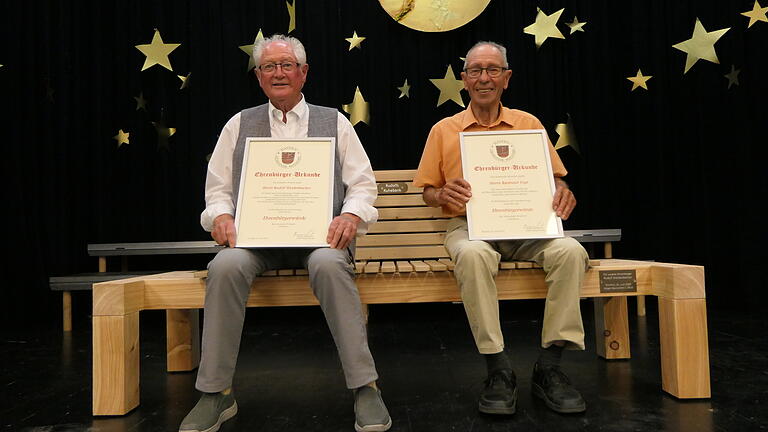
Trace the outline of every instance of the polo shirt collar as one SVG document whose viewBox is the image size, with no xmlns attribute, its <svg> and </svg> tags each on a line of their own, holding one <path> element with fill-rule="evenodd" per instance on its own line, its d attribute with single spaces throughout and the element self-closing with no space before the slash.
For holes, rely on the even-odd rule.
<svg viewBox="0 0 768 432">
<path fill-rule="evenodd" d="M 487 127 L 495 127 L 502 123 L 504 123 L 513 128 L 515 127 L 513 119 L 509 111 L 504 109 L 503 104 L 499 103 L 500 114 L 496 121 Z M 470 102 L 470 104 L 464 112 L 461 125 L 463 131 L 464 130 L 475 124 L 479 124 L 472 111 Z"/>
</svg>

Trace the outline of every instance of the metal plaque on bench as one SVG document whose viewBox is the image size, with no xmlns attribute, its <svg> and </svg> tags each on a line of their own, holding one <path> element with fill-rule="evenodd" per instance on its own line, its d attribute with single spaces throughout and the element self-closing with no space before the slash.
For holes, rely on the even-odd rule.
<svg viewBox="0 0 768 432">
<path fill-rule="evenodd" d="M 637 281 L 636 270 L 600 270 L 599 275 L 600 293 L 637 292 Z"/>
</svg>

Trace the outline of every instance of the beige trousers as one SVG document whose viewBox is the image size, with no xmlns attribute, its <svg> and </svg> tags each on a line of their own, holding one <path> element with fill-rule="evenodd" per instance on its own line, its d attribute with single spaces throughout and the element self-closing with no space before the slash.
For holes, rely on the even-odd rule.
<svg viewBox="0 0 768 432">
<path fill-rule="evenodd" d="M 497 290 L 494 278 L 497 274 L 500 260 L 534 261 L 543 267 L 548 290 L 545 303 L 541 345 L 546 348 L 556 341 L 565 341 L 566 349 L 584 349 L 584 332 L 579 302 L 582 281 L 589 264 L 588 255 L 579 242 L 571 238 L 536 240 L 485 241 L 469 240 L 466 217 L 455 217 L 448 222 L 445 246 L 455 264 L 454 274 L 457 280 L 468 319 L 478 350 L 482 355 L 503 352 L 504 342 L 500 324 Z"/>
</svg>

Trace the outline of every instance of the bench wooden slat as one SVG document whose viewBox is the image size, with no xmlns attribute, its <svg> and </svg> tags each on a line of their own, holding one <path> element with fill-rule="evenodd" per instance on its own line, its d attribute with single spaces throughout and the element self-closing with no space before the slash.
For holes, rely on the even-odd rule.
<svg viewBox="0 0 768 432">
<path fill-rule="evenodd" d="M 426 206 L 420 193 L 411 195 L 380 195 L 374 203 L 375 207 L 388 207 L 411 206 Z"/>
<path fill-rule="evenodd" d="M 397 261 L 396 263 L 397 271 L 401 273 L 408 273 L 414 271 L 414 269 L 413 265 L 406 261 Z"/>
<path fill-rule="evenodd" d="M 448 269 L 447 265 L 446 265 L 435 260 L 429 260 L 425 261 L 425 263 L 430 266 L 430 267 L 433 272 L 442 271 L 447 271 Z"/>
<path fill-rule="evenodd" d="M 390 221 L 378 222 L 369 228 L 369 233 L 409 233 L 432 232 L 445 232 L 448 221 L 447 219 L 438 219 L 436 220 L 399 221 Z"/>
<path fill-rule="evenodd" d="M 369 273 L 374 273 L 374 274 L 379 272 L 380 264 L 378 261 L 371 261 L 366 264 L 364 268 L 364 273 L 368 274 Z"/>
<path fill-rule="evenodd" d="M 426 272 L 430 271 L 430 267 L 425 263 L 422 261 L 410 261 L 410 264 L 415 268 L 413 269 L 417 272 Z"/>
<path fill-rule="evenodd" d="M 392 261 L 385 261 L 381 263 L 381 267 L 380 269 L 381 273 L 393 273 L 396 271 L 396 267 L 394 262 Z"/>
<path fill-rule="evenodd" d="M 438 207 L 428 207 L 405 207 L 401 208 L 397 207 L 387 208 L 382 208 L 378 209 L 379 216 L 378 221 L 391 220 L 420 219 L 432 219 L 443 218 L 442 213 L 442 209 Z"/>
<path fill-rule="evenodd" d="M 452 260 L 451 259 L 443 258 L 436 261 L 443 264 L 447 266 L 447 268 L 449 271 L 453 271 L 455 266 Z"/>
<path fill-rule="evenodd" d="M 438 245 L 442 246 L 444 242 L 445 233 L 426 233 L 422 234 L 414 233 L 408 234 L 379 234 L 367 235 L 361 238 L 357 242 L 357 247 L 382 246 L 399 246 L 422 245 Z"/>
<path fill-rule="evenodd" d="M 412 181 L 416 173 L 416 169 L 412 169 L 408 170 L 375 170 L 375 177 L 377 182 L 384 182 L 407 181 Z"/>
<path fill-rule="evenodd" d="M 408 246 L 396 247 L 392 246 L 380 247 L 358 247 L 356 250 L 356 258 L 363 260 L 373 260 L 377 259 L 388 260 L 420 258 L 444 258 L 448 257 L 448 253 L 442 245 L 435 245 L 433 246 Z"/>
</svg>

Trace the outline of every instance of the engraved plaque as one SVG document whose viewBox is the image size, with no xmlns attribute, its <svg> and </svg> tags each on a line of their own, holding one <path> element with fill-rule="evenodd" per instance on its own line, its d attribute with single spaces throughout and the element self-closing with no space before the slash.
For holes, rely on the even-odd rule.
<svg viewBox="0 0 768 432">
<path fill-rule="evenodd" d="M 394 182 L 392 183 L 378 183 L 377 186 L 379 194 L 395 194 L 404 193 L 408 191 L 408 186 L 406 182 Z"/>
<path fill-rule="evenodd" d="M 602 271 L 599 271 L 600 289 L 600 293 L 633 292 L 637 292 L 637 279 L 635 270 L 606 270 Z"/>
</svg>

